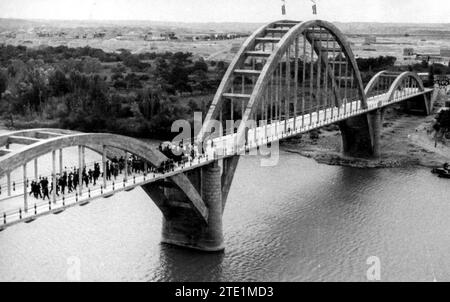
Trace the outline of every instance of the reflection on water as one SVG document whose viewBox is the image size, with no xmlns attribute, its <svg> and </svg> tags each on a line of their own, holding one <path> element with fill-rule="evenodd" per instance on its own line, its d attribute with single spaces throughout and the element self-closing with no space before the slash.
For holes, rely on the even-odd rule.
<svg viewBox="0 0 450 302">
<path fill-rule="evenodd" d="M 161 214 L 141 189 L 96 201 L 84 207 L 77 207 L 61 214 L 41 218 L 30 224 L 17 225 L 0 233 L 0 281 L 20 280 L 66 281 L 69 267 L 68 259 L 75 256 L 80 260 L 82 281 L 350 281 L 366 281 L 367 257 L 376 256 L 381 259 L 381 276 L 383 281 L 450 281 L 450 222 L 449 181 L 436 178 L 424 169 L 397 169 L 365 170 L 321 165 L 294 154 L 282 153 L 278 166 L 260 168 L 258 158 L 245 157 L 240 162 L 224 215 L 225 253 L 207 254 L 160 244 Z"/>
</svg>

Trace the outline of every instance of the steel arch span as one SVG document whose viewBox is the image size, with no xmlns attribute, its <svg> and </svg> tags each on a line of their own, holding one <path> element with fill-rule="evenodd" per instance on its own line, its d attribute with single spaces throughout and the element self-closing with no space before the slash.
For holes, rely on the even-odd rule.
<svg viewBox="0 0 450 302">
<path fill-rule="evenodd" d="M 306 114 L 312 115 L 321 110 L 339 108 L 358 100 L 361 108 L 367 108 L 367 101 L 360 73 L 354 55 L 346 38 L 336 26 L 329 22 L 318 20 L 301 22 L 282 20 L 263 26 L 247 39 L 229 67 L 215 96 L 204 122 L 203 127 L 197 139 L 201 142 L 217 120 L 241 120 L 242 122 L 237 129 L 227 129 L 227 134 L 236 130 L 240 141 L 245 134 L 246 122 L 250 120 L 276 121 Z"/>
</svg>

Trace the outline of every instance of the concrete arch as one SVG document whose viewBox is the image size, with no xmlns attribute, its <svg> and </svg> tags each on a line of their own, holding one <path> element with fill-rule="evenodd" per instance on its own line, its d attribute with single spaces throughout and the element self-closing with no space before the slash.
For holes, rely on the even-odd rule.
<svg viewBox="0 0 450 302">
<path fill-rule="evenodd" d="M 48 138 L 54 136 L 60 136 L 72 134 L 81 133 L 80 132 L 69 130 L 54 128 L 37 128 L 35 129 L 30 129 L 20 130 L 9 132 L 5 134 L 0 134 L 0 147 L 6 145 L 8 142 L 9 137 L 16 136 L 21 136 L 33 138 Z"/>
<path fill-rule="evenodd" d="M 420 86 L 418 87 L 420 92 L 423 92 L 425 89 L 423 82 L 417 74 L 413 72 L 407 72 L 402 73 L 398 76 L 392 84 L 388 92 L 389 98 L 387 99 L 391 102 L 395 94 L 395 92 L 400 86 L 404 80 L 410 78 L 416 81 L 416 83 Z"/>
<path fill-rule="evenodd" d="M 244 63 L 246 58 L 245 53 L 251 50 L 255 47 L 257 38 L 264 36 L 267 29 L 277 23 L 282 22 L 293 22 L 291 21 L 285 20 L 283 21 L 278 21 L 267 24 L 261 27 L 257 30 L 245 41 L 229 66 L 224 76 L 223 77 L 220 85 L 209 108 L 209 110 L 204 120 L 204 124 L 198 136 L 198 141 L 202 141 L 204 137 L 202 136 L 205 134 L 204 130 L 209 128 L 210 121 L 214 119 L 217 115 L 222 105 L 223 101 L 222 97 L 225 92 L 229 89 L 233 83 L 233 73 L 238 67 Z"/>
<path fill-rule="evenodd" d="M 101 133 L 95 134 L 76 133 L 78 134 L 69 134 L 39 141 L 0 158 L 0 177 L 43 155 L 47 154 L 55 150 L 63 149 L 76 146 L 105 146 L 114 148 L 128 152 L 140 157 L 157 167 L 167 160 L 166 156 L 146 143 L 136 139 L 118 135 Z M 179 173 L 168 178 L 185 194 L 192 205 L 195 213 L 205 221 L 208 219 L 208 210 L 198 192 L 184 173 Z M 32 133 L 38 129 L 30 129 L 25 133 Z M 157 203 L 157 206 L 165 213 L 161 205 Z M 18 134 L 18 132 L 13 133 Z"/>
<path fill-rule="evenodd" d="M 0 159 L 0 176 L 12 171 L 36 158 L 49 153 L 55 150 L 63 149 L 76 146 L 97 145 L 103 145 L 130 152 L 146 160 L 155 166 L 159 166 L 165 159 L 165 157 L 151 148 L 148 144 L 136 139 L 128 137 L 111 134 L 88 134 L 80 133 L 55 137 L 37 142 L 15 152 L 6 155 Z"/>
<path fill-rule="evenodd" d="M 369 95 L 371 91 L 375 88 L 378 83 L 378 82 L 383 75 L 387 73 L 387 71 L 381 71 L 374 75 L 366 86 L 365 91 L 364 91 L 367 97 Z"/>
<path fill-rule="evenodd" d="M 361 77 L 355 57 L 347 40 L 342 32 L 335 26 L 332 23 L 320 20 L 310 20 L 312 21 L 300 22 L 285 33 L 275 47 L 263 68 L 254 87 L 242 118 L 241 128 L 245 128 L 245 123 L 250 117 L 258 102 L 262 97 L 272 74 L 281 60 L 288 47 L 290 47 L 298 37 L 303 36 L 308 29 L 312 27 L 319 27 L 324 29 L 334 37 L 342 51 L 350 62 L 350 66 L 354 73 L 355 79 L 361 98 L 361 103 L 363 108 L 367 108 L 367 101 Z M 297 23 L 294 21 L 283 20 L 273 22 L 263 26 L 252 34 L 243 45 L 228 68 L 216 93 L 204 122 L 202 129 L 197 137 L 197 141 L 203 141 L 205 132 L 210 128 L 210 124 L 217 115 L 224 101 L 223 96 L 231 87 L 234 79 L 233 72 L 246 61 L 246 52 L 254 49 L 257 38 L 264 36 L 268 28 L 281 23 Z M 318 48 L 314 45 L 314 50 L 318 55 Z M 338 96 L 337 90 L 333 86 L 335 95 Z"/>
<path fill-rule="evenodd" d="M 356 82 L 361 96 L 361 104 L 363 108 L 367 108 L 367 101 L 360 72 L 354 55 L 346 38 L 336 26 L 329 22 L 318 20 L 312 20 L 297 24 L 288 31 L 277 45 L 264 67 L 253 90 L 245 111 L 241 124 L 238 130 L 238 141 L 242 141 L 245 135 L 246 121 L 250 119 L 250 117 L 258 104 L 258 101 L 262 98 L 271 76 L 277 67 L 288 47 L 292 45 L 297 37 L 302 36 L 310 27 L 320 27 L 326 30 L 335 37 L 343 52 L 349 60 L 352 69 L 355 75 Z"/>
</svg>

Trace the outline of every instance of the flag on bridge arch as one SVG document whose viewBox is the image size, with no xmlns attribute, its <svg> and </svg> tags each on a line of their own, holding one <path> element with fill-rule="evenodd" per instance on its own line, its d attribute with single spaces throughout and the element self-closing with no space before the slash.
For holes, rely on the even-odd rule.
<svg viewBox="0 0 450 302">
<path fill-rule="evenodd" d="M 282 15 L 286 15 L 286 5 L 285 0 L 282 0 Z"/>
<path fill-rule="evenodd" d="M 315 0 L 311 0 L 312 4 L 313 2 L 312 11 L 313 11 L 313 15 L 317 15 L 317 5 Z"/>
</svg>

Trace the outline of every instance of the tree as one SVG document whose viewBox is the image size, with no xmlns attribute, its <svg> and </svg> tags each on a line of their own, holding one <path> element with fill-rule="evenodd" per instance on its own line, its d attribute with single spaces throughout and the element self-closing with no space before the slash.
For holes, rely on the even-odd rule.
<svg viewBox="0 0 450 302">
<path fill-rule="evenodd" d="M 100 76 L 96 75 L 89 78 L 89 87 L 88 92 L 89 98 L 89 102 L 85 108 L 84 107 L 85 111 L 90 112 L 94 115 L 103 119 L 105 119 L 110 108 L 107 95 L 107 86 L 103 79 Z"/>
<path fill-rule="evenodd" d="M 102 67 L 100 60 L 96 58 L 89 57 L 85 57 L 82 62 L 83 66 L 82 71 L 88 74 L 92 74 L 99 73 Z"/>
<path fill-rule="evenodd" d="M 189 78 L 188 79 L 189 73 L 185 66 L 177 65 L 171 69 L 171 70 L 169 78 L 169 84 L 171 84 L 174 90 L 180 92 L 191 92 L 192 90 L 191 86 L 188 84 Z"/>
<path fill-rule="evenodd" d="M 397 58 L 392 56 L 380 56 L 376 58 L 358 58 L 356 59 L 358 66 L 361 71 L 371 71 L 376 72 L 384 70 L 391 68 L 395 65 Z"/>
<path fill-rule="evenodd" d="M 434 65 L 430 65 L 429 68 L 428 81 L 428 85 L 426 86 L 431 87 L 434 85 L 435 81 Z"/>
<path fill-rule="evenodd" d="M 141 71 L 145 68 L 150 67 L 150 65 L 149 64 L 145 64 L 141 62 L 138 56 L 134 55 L 128 55 L 123 58 L 123 62 L 125 66 L 129 67 L 132 71 L 137 72 Z"/>
<path fill-rule="evenodd" d="M 450 110 L 442 110 L 437 117 L 437 125 L 438 129 L 444 131 L 442 132 L 446 133 L 450 131 Z"/>
<path fill-rule="evenodd" d="M 225 74 L 228 67 L 226 63 L 224 61 L 220 61 L 217 63 L 216 72 L 216 76 L 219 81 L 222 79 Z"/>
<path fill-rule="evenodd" d="M 14 127 L 14 115 L 20 112 L 21 103 L 19 99 L 16 95 L 12 94 L 11 91 L 7 90 L 1 95 L 2 104 L 4 108 L 1 109 L 3 113 L 9 120 L 10 127 Z"/>
<path fill-rule="evenodd" d="M 142 87 L 142 85 L 140 81 L 138 76 L 134 73 L 130 73 L 129 75 L 128 73 L 124 80 L 127 84 L 127 88 L 134 88 L 141 89 Z"/>
<path fill-rule="evenodd" d="M 68 93 L 69 91 L 69 84 L 68 79 L 67 79 L 65 74 L 59 69 L 58 69 L 52 73 L 49 78 L 49 85 L 53 96 L 62 96 Z"/>
<path fill-rule="evenodd" d="M 193 69 L 192 67 L 192 72 L 200 71 L 204 71 L 202 72 L 207 73 L 208 71 L 208 65 L 203 61 L 205 60 L 201 59 L 197 61 L 194 64 Z"/>
<path fill-rule="evenodd" d="M 199 91 L 205 92 L 209 90 L 210 88 L 207 75 L 203 70 L 199 69 L 194 72 L 190 77 L 191 81 L 191 86 L 194 91 L 196 90 Z"/>
<path fill-rule="evenodd" d="M 5 70 L 0 70 L 0 95 L 6 91 L 8 83 L 8 78 Z"/>
<path fill-rule="evenodd" d="M 198 104 L 192 99 L 190 99 L 188 103 L 189 111 L 190 109 L 190 114 L 194 114 L 192 113 L 199 111 L 200 109 Z"/>
<path fill-rule="evenodd" d="M 139 106 L 140 111 L 145 118 L 149 120 L 155 115 L 159 114 L 161 98 L 162 98 L 162 94 L 161 90 L 157 87 L 147 88 L 140 91 L 137 98 L 137 102 Z"/>
<path fill-rule="evenodd" d="M 156 66 L 155 73 L 156 81 L 161 87 L 165 87 L 168 83 L 169 79 L 169 67 L 165 59 L 159 57 L 156 61 Z"/>
<path fill-rule="evenodd" d="M 226 63 L 223 61 L 219 61 L 217 64 L 217 69 L 221 71 L 226 70 L 227 66 L 226 68 Z"/>
</svg>

